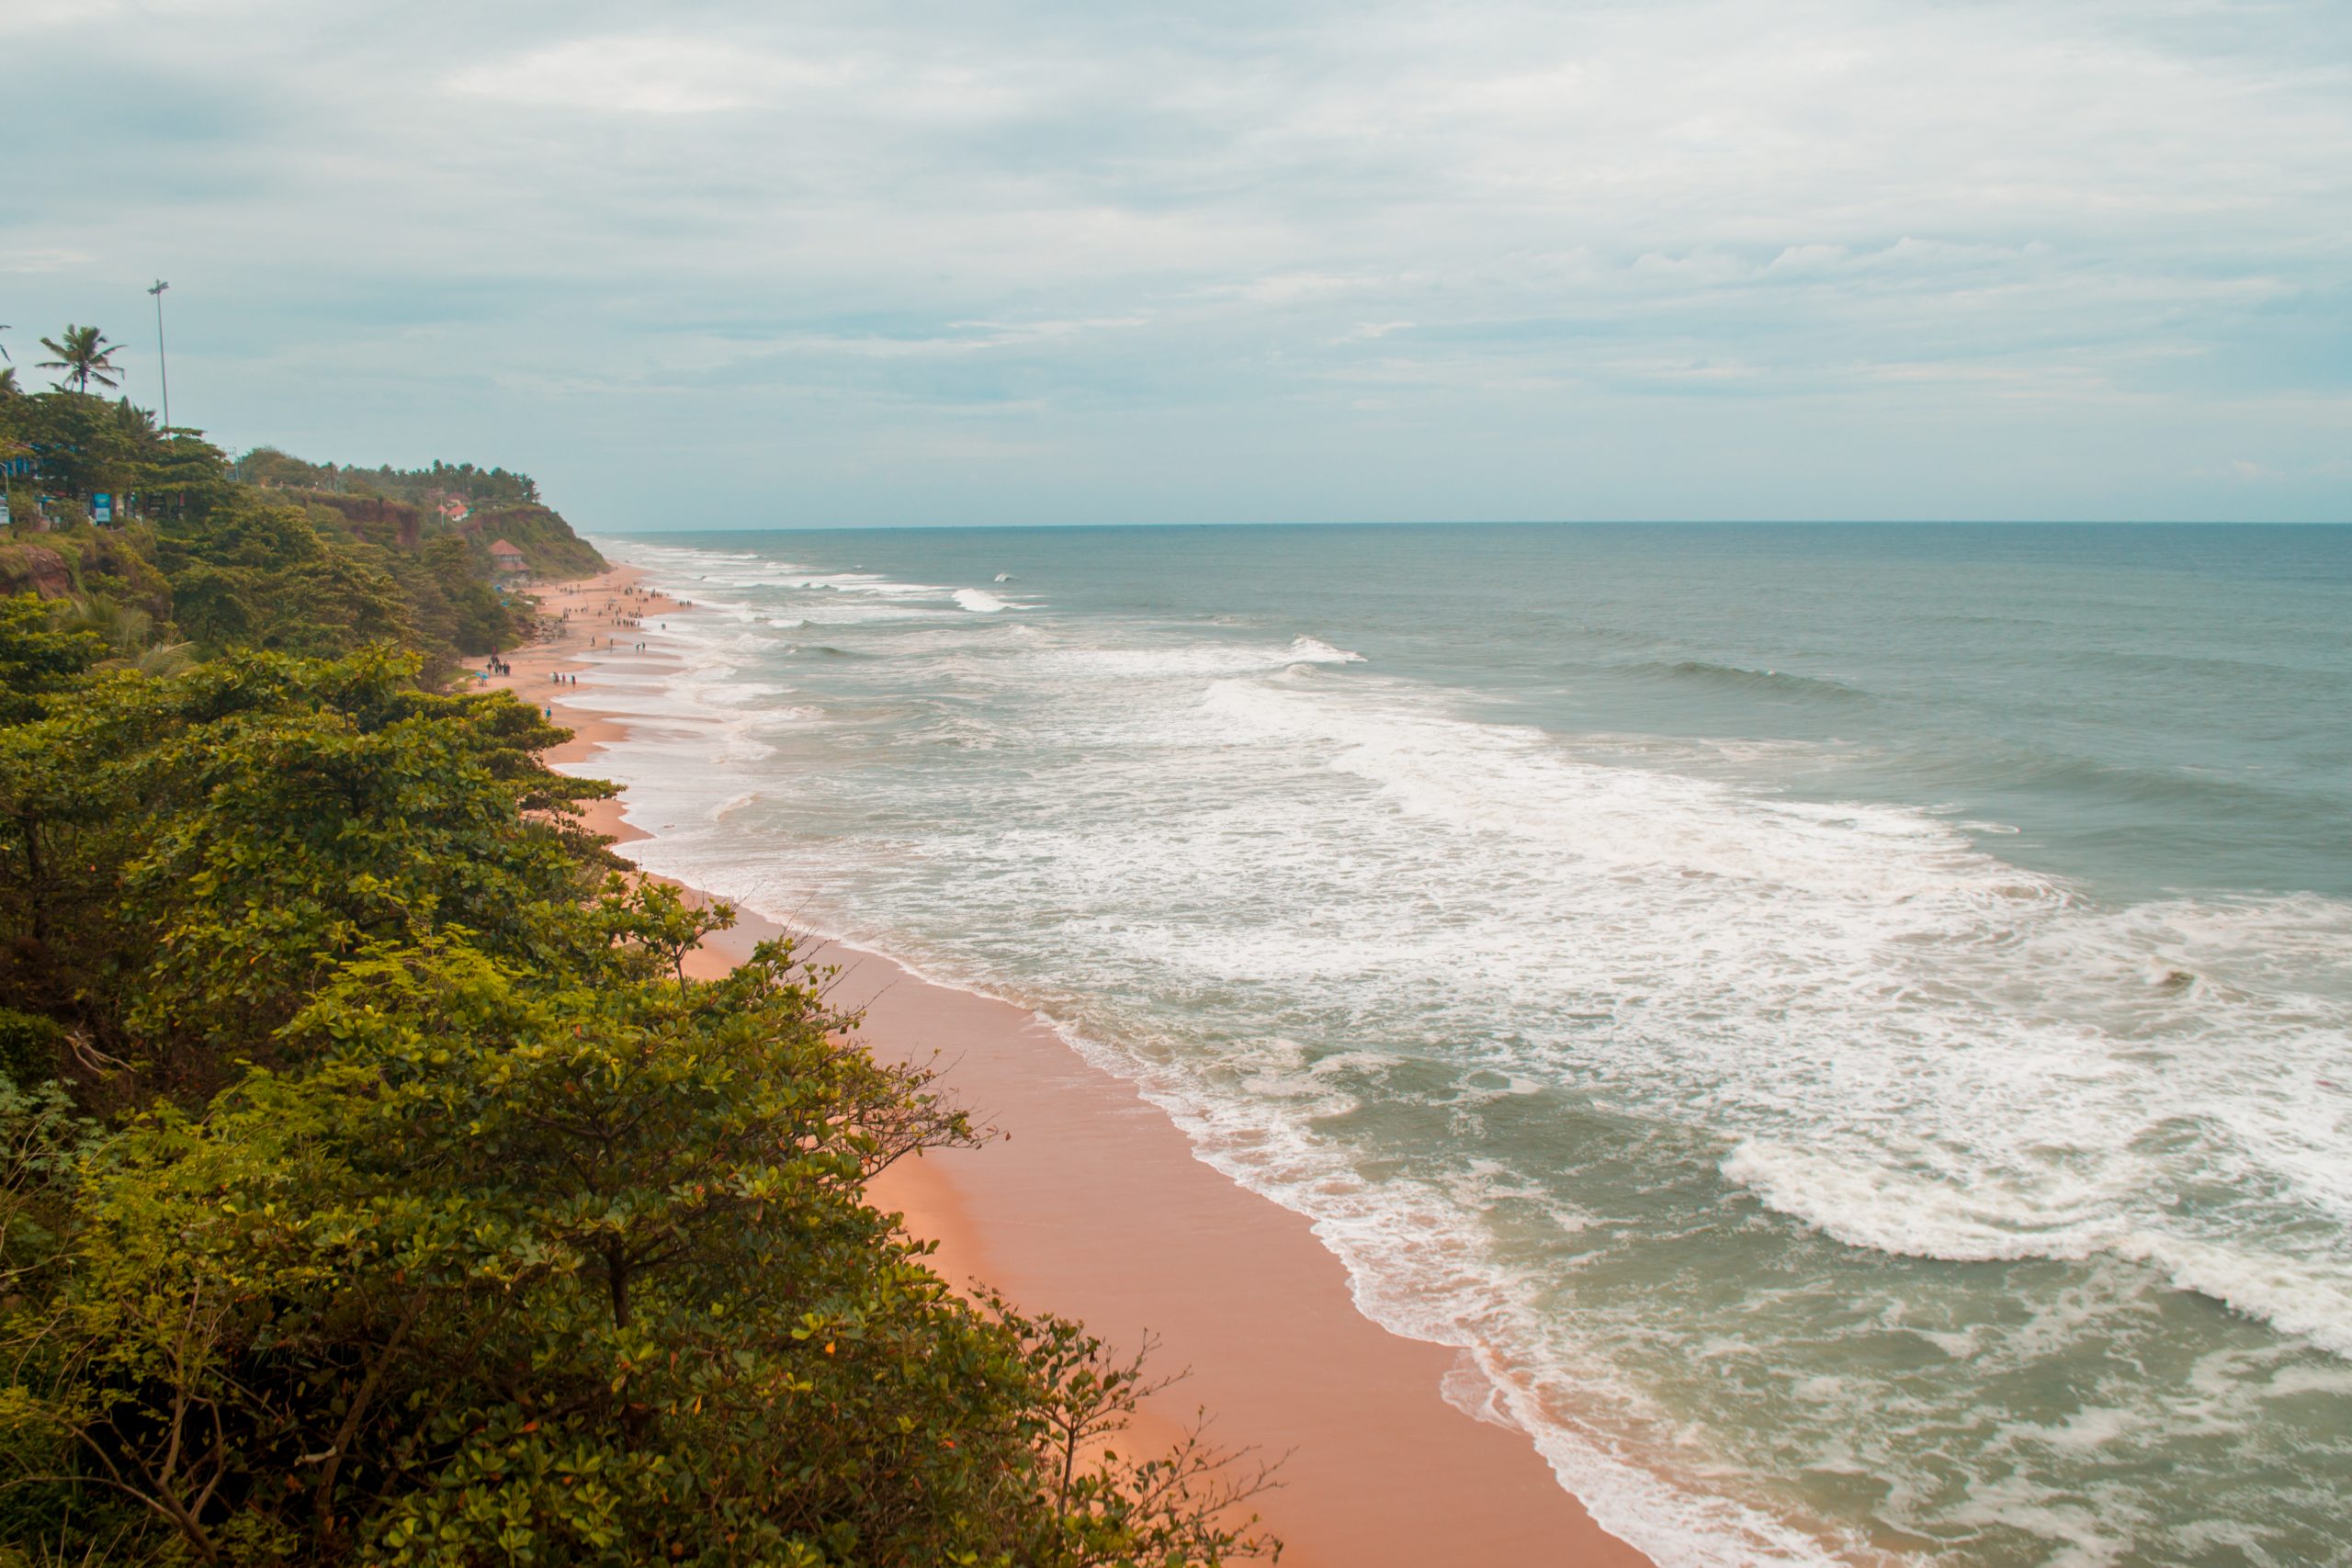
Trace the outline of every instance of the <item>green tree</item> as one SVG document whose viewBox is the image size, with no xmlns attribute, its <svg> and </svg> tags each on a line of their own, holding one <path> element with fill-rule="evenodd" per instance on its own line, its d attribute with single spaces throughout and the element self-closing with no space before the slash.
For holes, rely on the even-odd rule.
<svg viewBox="0 0 2352 1568">
<path fill-rule="evenodd" d="M 369 943 L 463 923 L 495 955 L 560 965 L 607 944 L 587 910 L 609 858 L 578 822 L 577 803 L 611 793 L 609 785 L 553 773 L 536 755 L 564 734 L 504 694 L 442 696 L 415 689 L 416 659 L 381 649 L 334 665 L 243 652 L 160 681 L 125 670 L 88 682 L 39 719 L 0 731 L 0 978 L 64 1018 L 151 1089 L 199 1097 L 217 1089 L 235 1060 L 271 1058 L 277 1031 L 335 964 Z M 67 657 L 51 645 L 37 645 L 52 664 Z M 73 657 L 87 657 L 96 637 L 73 645 Z"/>
<path fill-rule="evenodd" d="M 0 600 L 0 724 L 21 723 L 42 712 L 41 698 L 70 689 L 77 678 L 105 656 L 106 645 L 100 637 L 84 628 L 63 625 L 51 606 L 29 593 Z"/>
<path fill-rule="evenodd" d="M 777 943 L 718 983 L 626 977 L 667 962 L 624 943 L 604 975 L 556 981 L 491 959 L 452 937 L 374 949 L 349 963 L 286 1030 L 302 1070 L 254 1073 L 198 1118 L 166 1111 L 136 1123 L 93 1169 L 74 1272 L 52 1306 L 13 1325 L 23 1380 L 0 1412 L 0 1434 L 30 1472 L 122 1499 L 198 1556 L 446 1564 L 526 1562 L 853 1564 L 1217 1562 L 1250 1544 L 1221 1517 L 1239 1491 L 1204 1447 L 1139 1466 L 1092 1451 L 1133 1407 L 1134 1373 L 1070 1325 L 978 1308 L 952 1295 L 862 1191 L 872 1175 L 913 1150 L 973 1141 L 920 1070 L 878 1066 L 821 1001 L 822 980 Z"/>
<path fill-rule="evenodd" d="M 92 382 L 109 389 L 119 386 L 119 369 L 110 356 L 119 344 L 111 344 L 97 327 L 69 324 L 63 329 L 63 342 L 44 337 L 41 344 L 58 357 L 40 364 L 40 368 L 63 370 L 74 391 L 86 393 Z"/>
<path fill-rule="evenodd" d="M 36 454 L 48 485 L 73 492 L 106 489 L 120 491 L 132 488 L 153 445 L 153 435 L 123 417 L 117 405 L 98 397 L 76 392 L 54 391 L 9 401 L 0 416 L 0 432 Z"/>
</svg>

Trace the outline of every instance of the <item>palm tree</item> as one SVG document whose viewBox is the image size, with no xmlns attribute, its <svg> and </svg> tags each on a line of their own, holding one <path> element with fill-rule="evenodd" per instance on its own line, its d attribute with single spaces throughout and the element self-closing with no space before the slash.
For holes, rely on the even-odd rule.
<svg viewBox="0 0 2352 1568">
<path fill-rule="evenodd" d="M 76 391 L 86 392 L 92 381 L 109 389 L 117 387 L 119 369 L 111 360 L 111 350 L 120 344 L 110 344 L 99 329 L 67 323 L 62 343 L 44 337 L 40 342 L 57 359 L 41 363 L 39 367 L 63 370 Z"/>
<path fill-rule="evenodd" d="M 17 381 L 15 367 L 11 366 L 0 367 L 0 400 L 22 396 L 22 389 Z"/>
</svg>

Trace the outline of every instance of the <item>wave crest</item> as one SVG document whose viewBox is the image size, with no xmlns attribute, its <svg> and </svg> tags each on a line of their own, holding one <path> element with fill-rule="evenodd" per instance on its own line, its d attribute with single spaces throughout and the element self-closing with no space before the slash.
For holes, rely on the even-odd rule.
<svg viewBox="0 0 2352 1568">
<path fill-rule="evenodd" d="M 1868 700 L 1868 693 L 1834 679 L 1770 670 L 1755 670 L 1692 659 L 1671 662 L 1653 661 L 1625 667 L 1634 672 L 1733 692 L 1832 703 L 1849 703 Z"/>
</svg>

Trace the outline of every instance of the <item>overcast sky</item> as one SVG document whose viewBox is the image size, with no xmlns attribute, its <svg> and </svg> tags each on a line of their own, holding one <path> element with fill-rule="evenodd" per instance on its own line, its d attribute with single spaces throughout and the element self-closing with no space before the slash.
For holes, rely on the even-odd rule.
<svg viewBox="0 0 2352 1568">
<path fill-rule="evenodd" d="M 527 468 L 576 522 L 602 530 L 663 525 L 1560 518 L 2352 518 L 2352 4 L 2211 0 L 1647 0 L 1606 4 L 371 4 L 365 0 L 0 0 L 0 321 L 20 368 L 68 318 L 125 340 L 133 396 L 155 400 L 151 280 L 167 277 L 174 416 L 225 441 L 346 461 L 471 460 Z"/>
</svg>

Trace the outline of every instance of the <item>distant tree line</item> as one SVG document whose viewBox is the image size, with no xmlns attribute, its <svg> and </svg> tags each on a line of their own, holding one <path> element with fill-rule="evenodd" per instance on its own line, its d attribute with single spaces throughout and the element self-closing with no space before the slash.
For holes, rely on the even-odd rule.
<svg viewBox="0 0 2352 1568">
<path fill-rule="evenodd" d="M 17 470 L 1 479 L 13 525 L 0 544 L 0 592 L 60 592 L 108 636 L 115 655 L 137 658 L 158 647 L 184 645 L 199 658 L 236 645 L 330 655 L 387 638 L 418 651 L 433 679 L 465 659 L 514 647 L 531 635 L 536 610 L 493 587 L 485 523 L 514 541 L 543 575 L 578 575 L 602 569 L 602 559 L 555 512 L 525 501 L 459 527 L 423 503 L 311 488 L 267 489 L 237 479 L 238 468 L 196 430 L 161 430 L 152 413 L 125 400 L 62 389 L 43 393 L 0 395 L 0 464 Z M 486 492 L 536 491 L 529 481 L 495 468 Z M 94 530 L 92 499 L 108 496 L 114 526 Z M 288 457 L 289 475 L 319 472 Z"/>
<path fill-rule="evenodd" d="M 426 505 L 447 497 L 458 497 L 476 505 L 501 507 L 540 503 L 539 486 L 530 476 L 501 468 L 481 468 L 470 463 L 448 464 L 436 459 L 425 468 L 398 469 L 387 465 L 373 468 L 309 462 L 267 446 L 254 449 L 238 459 L 232 471 L 240 480 L 262 485 L 315 489 L 379 496 Z"/>
</svg>

